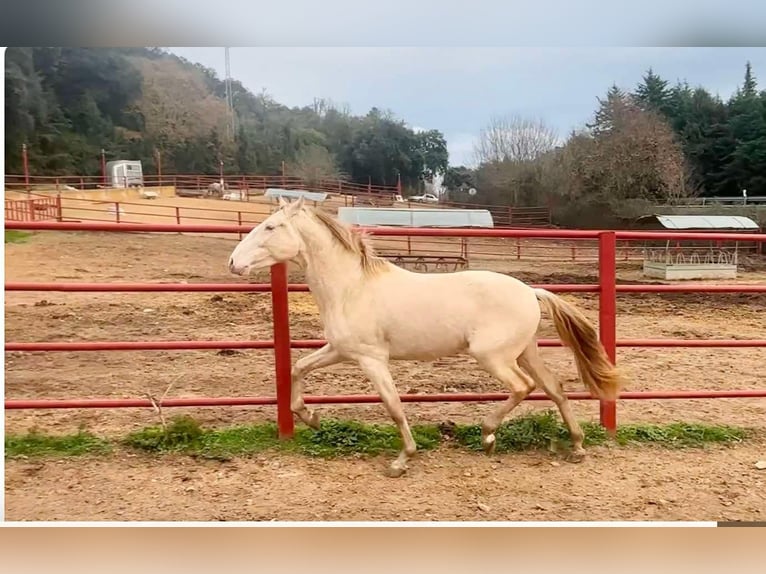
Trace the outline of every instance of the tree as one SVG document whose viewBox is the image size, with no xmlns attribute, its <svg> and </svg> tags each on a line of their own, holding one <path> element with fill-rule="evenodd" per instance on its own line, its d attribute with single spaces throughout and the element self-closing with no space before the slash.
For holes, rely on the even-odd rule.
<svg viewBox="0 0 766 574">
<path fill-rule="evenodd" d="M 757 82 L 753 74 L 751 66 L 748 61 L 743 84 L 728 103 L 729 112 L 728 125 L 734 145 L 723 171 L 726 182 L 724 193 L 739 195 L 742 189 L 747 189 L 751 195 L 766 194 L 766 114 L 765 99 L 757 91 Z"/>
<path fill-rule="evenodd" d="M 419 151 L 422 156 L 423 167 L 422 168 L 422 176 L 431 182 L 435 176 L 439 174 L 443 174 L 447 171 L 449 156 L 447 148 L 447 143 L 442 133 L 437 130 L 428 130 L 417 133 Z"/>
<path fill-rule="evenodd" d="M 587 128 L 596 136 L 610 132 L 615 127 L 615 123 L 619 122 L 619 117 L 625 114 L 629 107 L 634 109 L 635 105 L 632 97 L 628 95 L 616 85 L 612 85 L 608 91 L 605 99 L 597 98 L 599 106 L 595 113 L 593 122 L 586 124 Z"/>
<path fill-rule="evenodd" d="M 544 120 L 534 120 L 514 115 L 509 116 L 495 116 L 490 119 L 489 123 L 480 133 L 474 149 L 474 154 L 478 163 L 534 161 L 542 155 L 552 150 L 556 146 L 558 139 L 556 131 L 545 124 Z"/>
<path fill-rule="evenodd" d="M 321 180 L 336 179 L 345 179 L 345 175 L 338 168 L 334 157 L 325 147 L 318 145 L 309 145 L 302 148 L 298 151 L 294 160 L 290 161 L 287 165 L 287 173 L 294 176 L 300 177 L 310 185 L 318 184 Z"/>
<path fill-rule="evenodd" d="M 606 99 L 600 101 L 601 105 L 592 124 L 593 145 L 585 157 L 583 177 L 590 194 L 599 196 L 611 202 L 640 198 L 658 202 L 670 201 L 690 194 L 687 166 L 680 143 L 669 124 L 659 113 L 642 109 L 630 96 L 611 89 Z"/>
<path fill-rule="evenodd" d="M 465 192 L 476 185 L 474 179 L 475 173 L 471 169 L 464 166 L 458 166 L 454 167 L 448 167 L 445 172 L 443 181 L 443 185 L 450 194 Z"/>
<path fill-rule="evenodd" d="M 668 87 L 668 82 L 664 80 L 658 75 L 653 72 L 652 68 L 649 68 L 634 92 L 633 96 L 635 100 L 642 109 L 656 112 L 662 115 L 666 118 L 672 117 L 672 95 L 671 91 Z"/>
</svg>

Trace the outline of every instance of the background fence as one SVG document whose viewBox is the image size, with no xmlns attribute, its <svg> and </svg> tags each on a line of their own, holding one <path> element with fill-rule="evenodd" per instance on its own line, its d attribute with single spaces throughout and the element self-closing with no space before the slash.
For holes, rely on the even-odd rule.
<svg viewBox="0 0 766 574">
<path fill-rule="evenodd" d="M 282 437 L 291 437 L 295 427 L 290 408 L 290 392 L 291 348 L 318 348 L 326 342 L 319 340 L 291 340 L 287 292 L 309 290 L 305 284 L 288 284 L 286 265 L 280 264 L 271 268 L 271 284 L 103 283 L 5 283 L 6 291 L 166 292 L 227 291 L 271 292 L 273 315 L 273 340 L 246 341 L 129 341 L 36 343 L 6 342 L 4 350 L 20 352 L 219 349 L 274 349 L 276 390 L 274 396 L 177 399 L 163 399 L 161 406 L 276 405 L 279 432 Z M 421 229 L 373 228 L 366 231 L 377 237 L 458 237 L 567 239 L 596 241 L 598 246 L 598 284 L 540 285 L 554 292 L 597 292 L 599 299 L 599 335 L 611 360 L 616 361 L 617 347 L 766 347 L 766 339 L 748 340 L 616 339 L 616 298 L 618 293 L 696 292 L 765 293 L 766 285 L 616 285 L 616 240 L 636 241 L 664 239 L 719 239 L 766 242 L 766 234 L 667 233 L 618 231 L 477 229 Z M 201 225 L 8 221 L 5 229 L 30 230 L 125 232 L 150 231 L 160 233 L 175 232 L 240 234 L 249 231 L 249 227 L 213 225 Z M 41 400 L 5 399 L 5 409 L 103 408 L 152 407 L 150 400 L 133 399 Z M 620 399 L 665 399 L 766 397 L 766 389 L 760 390 L 722 391 L 629 392 L 621 394 Z M 403 402 L 470 401 L 504 401 L 509 395 L 502 393 L 451 393 L 428 395 L 402 395 Z M 306 404 L 372 403 L 380 401 L 376 395 L 345 395 L 341 396 L 306 396 Z M 617 403 L 601 401 L 600 422 L 612 432 L 616 429 Z M 589 393 L 568 393 L 568 397 L 574 400 L 592 399 Z M 561 342 L 554 339 L 542 339 L 540 346 L 561 346 Z M 527 400 L 547 400 L 546 395 L 532 394 Z"/>
<path fill-rule="evenodd" d="M 239 200 L 199 199 L 196 190 L 193 197 L 178 196 L 178 189 L 173 185 L 159 186 L 160 180 L 149 178 L 158 197 L 154 199 L 143 199 L 139 190 L 123 190 L 100 186 L 98 178 L 70 177 L 33 177 L 28 186 L 21 176 L 7 176 L 6 190 L 15 198 L 5 200 L 5 219 L 12 221 L 64 221 L 186 225 L 215 223 L 249 226 L 255 225 L 267 217 L 276 205 L 276 200 L 264 197 L 261 186 L 284 181 L 287 187 L 301 188 L 303 182 L 297 178 L 282 178 L 278 176 L 236 176 L 230 180 L 248 190 Z M 409 257 L 479 259 L 542 259 L 561 262 L 598 261 L 598 247 L 595 239 L 576 241 L 566 238 L 543 242 L 533 239 L 517 237 L 488 238 L 480 236 L 465 238 L 426 236 L 415 241 L 409 236 L 388 237 L 385 241 L 376 241 L 375 247 L 386 256 L 405 255 Z M 517 229 L 553 228 L 548 207 L 517 207 L 449 202 L 442 202 L 435 207 L 487 209 L 492 213 L 495 227 Z M 396 188 L 375 188 L 356 185 L 331 194 L 322 206 L 332 214 L 341 206 L 384 204 L 383 198 L 392 198 Z M 619 240 L 617 246 L 617 259 L 622 262 L 641 262 L 644 258 L 644 248 L 634 242 Z M 213 176 L 169 176 L 162 181 L 206 189 L 209 183 L 218 180 Z M 754 241 L 736 246 L 742 261 L 761 252 Z M 404 207 L 433 207 L 433 204 L 405 202 L 396 204 Z M 672 248 L 674 255 L 685 251 L 677 240 Z M 726 241 L 726 248 L 733 248 L 733 241 Z M 330 187 L 337 187 L 337 182 L 329 182 Z"/>
</svg>

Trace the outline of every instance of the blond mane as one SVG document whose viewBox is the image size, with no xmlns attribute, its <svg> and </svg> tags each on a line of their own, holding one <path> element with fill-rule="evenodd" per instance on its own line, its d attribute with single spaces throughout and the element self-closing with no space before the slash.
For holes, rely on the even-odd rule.
<svg viewBox="0 0 766 574">
<path fill-rule="evenodd" d="M 389 268 L 390 262 L 376 255 L 368 237 L 364 234 L 340 222 L 322 210 L 314 208 L 306 208 L 324 227 L 329 230 L 332 236 L 345 250 L 358 256 L 364 272 L 372 274 L 383 272 Z"/>
</svg>

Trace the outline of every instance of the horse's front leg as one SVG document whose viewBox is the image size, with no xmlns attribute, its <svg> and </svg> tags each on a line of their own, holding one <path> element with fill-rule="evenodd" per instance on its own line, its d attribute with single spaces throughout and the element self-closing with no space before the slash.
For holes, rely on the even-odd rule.
<svg viewBox="0 0 766 574">
<path fill-rule="evenodd" d="M 390 466 L 388 474 L 391 477 L 398 477 L 404 474 L 408 467 L 408 460 L 415 455 L 417 448 L 408 423 L 396 388 L 386 360 L 365 356 L 357 358 L 360 367 L 376 388 L 387 410 L 399 429 L 403 442 L 403 449 Z"/>
<path fill-rule="evenodd" d="M 328 343 L 316 351 L 296 361 L 291 372 L 291 410 L 307 425 L 315 429 L 319 429 L 319 418 L 316 412 L 306 407 L 304 402 L 303 393 L 304 388 L 303 381 L 306 374 L 313 370 L 329 366 L 344 361 L 343 357 Z"/>
</svg>

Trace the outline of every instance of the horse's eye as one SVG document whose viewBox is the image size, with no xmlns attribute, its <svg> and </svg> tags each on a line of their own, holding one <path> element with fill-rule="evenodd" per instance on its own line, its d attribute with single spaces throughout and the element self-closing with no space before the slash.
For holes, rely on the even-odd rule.
<svg viewBox="0 0 766 574">
<path fill-rule="evenodd" d="M 268 231 L 272 231 L 276 228 L 272 225 L 268 225 L 264 228 Z"/>
</svg>

